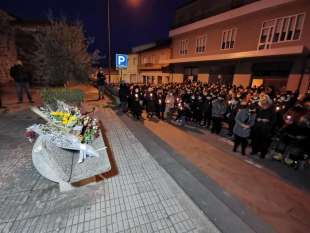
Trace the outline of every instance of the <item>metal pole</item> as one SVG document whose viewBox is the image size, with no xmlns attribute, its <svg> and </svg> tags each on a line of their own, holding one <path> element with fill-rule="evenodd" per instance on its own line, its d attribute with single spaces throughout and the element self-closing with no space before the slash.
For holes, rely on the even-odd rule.
<svg viewBox="0 0 310 233">
<path fill-rule="evenodd" d="M 110 10 L 110 0 L 108 0 L 108 57 L 109 55 L 108 60 L 108 78 L 110 84 L 111 81 L 111 27 Z"/>
</svg>

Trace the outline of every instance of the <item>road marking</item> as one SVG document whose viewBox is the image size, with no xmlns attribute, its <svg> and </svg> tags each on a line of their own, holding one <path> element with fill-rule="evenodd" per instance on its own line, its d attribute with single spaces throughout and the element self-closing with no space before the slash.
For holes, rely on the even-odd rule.
<svg viewBox="0 0 310 233">
<path fill-rule="evenodd" d="M 254 162 L 250 160 L 245 159 L 245 160 L 247 163 L 252 165 L 260 169 L 261 169 L 263 168 L 264 167 L 260 165 L 255 163 L 256 162 Z"/>
<path fill-rule="evenodd" d="M 234 142 L 226 138 L 219 138 L 218 140 L 230 145 L 233 146 L 234 143 L 232 143 Z"/>
</svg>

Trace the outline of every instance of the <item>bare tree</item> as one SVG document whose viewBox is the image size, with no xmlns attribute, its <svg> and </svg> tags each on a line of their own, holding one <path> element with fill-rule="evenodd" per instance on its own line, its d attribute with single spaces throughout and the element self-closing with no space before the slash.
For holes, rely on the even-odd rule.
<svg viewBox="0 0 310 233">
<path fill-rule="evenodd" d="M 49 85 L 63 85 L 69 81 L 82 82 L 86 82 L 88 79 L 93 59 L 98 59 L 96 51 L 96 56 L 90 55 L 87 51 L 88 47 L 92 41 L 85 38 L 83 26 L 80 22 L 73 24 L 68 24 L 65 19 L 57 20 L 50 18 L 50 24 L 38 33 L 35 35 L 36 45 L 37 49 L 31 55 L 31 62 L 35 69 L 35 76 L 40 78 L 44 82 Z"/>
</svg>

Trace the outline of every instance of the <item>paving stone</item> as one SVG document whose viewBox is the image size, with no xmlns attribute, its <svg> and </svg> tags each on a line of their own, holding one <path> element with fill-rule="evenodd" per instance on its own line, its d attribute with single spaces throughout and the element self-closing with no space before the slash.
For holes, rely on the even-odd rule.
<svg viewBox="0 0 310 233">
<path fill-rule="evenodd" d="M 45 179 L 37 173 L 31 162 L 31 153 L 32 145 L 22 140 L 23 128 L 32 123 L 30 117 L 26 125 L 25 118 L 15 118 L 14 123 L 19 126 L 13 134 L 10 130 L 1 133 L 11 139 L 6 141 L 7 145 L 0 150 L 0 233 L 17 233 L 21 232 L 38 233 L 67 232 L 74 233 L 87 232 L 91 233 L 136 232 L 146 233 L 151 232 L 173 233 L 178 232 L 193 232 L 197 229 L 206 230 L 205 226 L 199 225 L 198 217 L 205 221 L 212 232 L 218 232 L 208 218 L 198 213 L 193 215 L 192 212 L 199 212 L 198 208 L 189 209 L 188 205 L 184 206 L 184 202 L 192 203 L 182 191 L 173 181 L 129 130 L 118 118 L 112 110 L 105 109 L 98 113 L 98 117 L 102 119 L 118 170 L 118 175 L 92 185 L 85 186 L 71 192 L 60 193 L 56 184 Z M 2 127 L 5 122 L 1 121 L 0 128 Z M 0 135 L 0 143 L 2 139 Z"/>
</svg>

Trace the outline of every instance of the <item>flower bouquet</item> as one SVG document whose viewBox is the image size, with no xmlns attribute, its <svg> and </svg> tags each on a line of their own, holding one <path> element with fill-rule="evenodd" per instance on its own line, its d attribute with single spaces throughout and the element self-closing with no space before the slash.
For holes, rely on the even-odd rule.
<svg viewBox="0 0 310 233">
<path fill-rule="evenodd" d="M 92 117 L 87 114 L 81 114 L 81 111 L 76 107 L 71 106 L 61 101 L 57 101 L 57 111 L 52 111 L 48 106 L 39 108 L 33 107 L 32 106 L 31 110 L 48 122 L 45 124 L 36 124 L 31 126 L 27 128 L 25 135 L 32 143 L 37 135 L 43 136 L 50 142 L 63 149 L 78 150 L 80 151 L 80 157 L 79 162 L 83 162 L 84 159 L 88 156 L 98 156 L 98 153 L 92 148 L 90 144 L 100 135 L 99 130 L 97 119 Z"/>
</svg>

